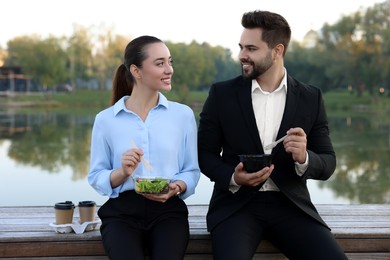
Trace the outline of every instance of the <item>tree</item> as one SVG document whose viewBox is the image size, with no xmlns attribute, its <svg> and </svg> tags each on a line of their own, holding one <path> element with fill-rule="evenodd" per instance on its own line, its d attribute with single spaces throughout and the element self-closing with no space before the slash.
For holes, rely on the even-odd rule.
<svg viewBox="0 0 390 260">
<path fill-rule="evenodd" d="M 34 34 L 33 36 L 24 36 L 18 37 L 8 42 L 8 56 L 5 63 L 9 66 L 18 66 L 22 67 L 26 74 L 33 75 L 35 79 L 39 82 L 44 89 L 49 88 L 55 89 L 55 84 L 66 80 L 67 73 L 66 68 L 66 63 L 67 57 L 62 47 L 63 39 L 52 37 L 43 40 Z"/>
<path fill-rule="evenodd" d="M 388 71 L 390 64 L 388 57 L 389 52 L 390 4 L 390 0 L 386 2 L 374 5 L 373 7 L 358 11 L 348 16 L 343 16 L 338 22 L 333 25 L 324 25 L 321 31 L 321 38 L 318 45 L 318 50 L 322 52 L 323 62 L 322 66 L 329 77 L 333 78 L 332 81 L 345 86 L 353 84 L 359 96 L 366 87 L 370 93 L 374 93 L 377 86 L 386 82 L 389 77 Z"/>
<path fill-rule="evenodd" d="M 212 49 L 213 53 L 213 55 L 212 55 L 216 69 L 216 74 L 213 80 L 211 81 L 220 81 L 235 77 L 236 76 L 240 74 L 241 74 L 241 68 L 240 63 L 233 59 L 232 57 L 232 53 L 230 49 L 227 49 L 220 46 L 217 46 Z M 210 82 L 209 81 L 207 85 L 208 87 Z"/>
<path fill-rule="evenodd" d="M 231 58 L 231 52 L 220 46 L 213 47 L 206 43 L 200 44 L 193 40 L 189 45 L 182 43 L 173 43 L 168 41 L 167 45 L 170 51 L 174 61 L 173 65 L 175 72 L 173 79 L 173 90 L 179 97 L 182 102 L 185 102 L 190 90 L 201 90 L 211 85 L 213 82 L 233 77 L 239 73 L 239 64 Z"/>
<path fill-rule="evenodd" d="M 98 45 L 96 49 L 96 53 L 93 62 L 93 66 L 94 74 L 98 80 L 99 84 L 99 89 L 104 89 L 107 84 L 107 80 L 112 80 L 114 74 L 118 66 L 124 62 L 124 50 L 127 44 L 131 39 L 131 38 L 120 35 L 115 35 L 112 29 L 108 28 L 98 35 Z"/>
<path fill-rule="evenodd" d="M 365 72 L 365 79 L 368 85 L 375 89 L 371 89 L 372 93 L 376 93 L 377 88 L 380 86 L 386 86 L 389 91 L 390 89 L 390 45 L 390 0 L 388 0 L 382 3 L 376 4 L 370 8 L 368 8 L 362 20 L 363 39 L 364 39 L 366 45 L 364 58 L 366 62 Z"/>
<path fill-rule="evenodd" d="M 93 47 L 92 39 L 93 39 L 91 32 L 86 28 L 78 25 L 74 25 L 73 30 L 73 34 L 68 40 L 68 45 L 66 50 L 68 63 L 67 65 L 68 69 L 68 74 L 69 80 L 74 88 L 78 88 L 76 83 L 77 79 L 80 82 L 85 81 L 93 77 L 92 67 L 93 55 L 92 51 Z"/>
</svg>

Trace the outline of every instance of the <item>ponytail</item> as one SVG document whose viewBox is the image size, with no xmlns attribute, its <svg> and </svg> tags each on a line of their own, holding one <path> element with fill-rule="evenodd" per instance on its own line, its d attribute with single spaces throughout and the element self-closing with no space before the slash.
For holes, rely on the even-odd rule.
<svg viewBox="0 0 390 260">
<path fill-rule="evenodd" d="M 117 69 L 114 76 L 112 84 L 112 90 L 111 105 L 113 105 L 114 104 L 124 96 L 131 95 L 133 88 L 134 81 L 132 76 L 128 68 L 126 68 L 125 64 L 121 64 Z"/>
</svg>

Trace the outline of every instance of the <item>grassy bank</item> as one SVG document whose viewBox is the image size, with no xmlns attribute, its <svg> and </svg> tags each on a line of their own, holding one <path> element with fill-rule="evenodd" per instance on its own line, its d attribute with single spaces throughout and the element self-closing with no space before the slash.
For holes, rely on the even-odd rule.
<svg viewBox="0 0 390 260">
<path fill-rule="evenodd" d="M 6 98 L 2 97 L 0 103 L 4 106 L 19 108 L 44 107 L 52 109 L 69 110 L 88 108 L 96 108 L 96 110 L 109 106 L 111 95 L 111 90 L 77 90 L 69 93 L 54 93 L 50 94 L 38 93 L 22 95 L 17 95 Z M 390 112 L 390 98 L 387 96 L 379 96 L 373 97 L 366 93 L 359 97 L 346 91 L 334 91 L 323 94 L 326 106 L 329 111 L 340 113 L 354 111 L 358 112 L 367 111 L 378 113 L 386 113 Z M 208 91 L 192 91 L 189 96 L 186 103 L 198 110 L 200 110 L 208 94 Z M 170 99 L 176 101 L 180 100 L 175 92 L 163 93 Z"/>
<path fill-rule="evenodd" d="M 390 112 L 390 96 L 373 96 L 366 92 L 361 96 L 357 96 L 356 94 L 345 91 L 333 91 L 331 92 L 325 93 L 324 98 L 325 104 L 328 111 L 333 114 L 343 114 L 347 113 L 351 115 L 363 113 L 373 113 L 378 115 L 387 114 Z"/>
<path fill-rule="evenodd" d="M 77 90 L 67 93 L 52 93 L 48 94 L 44 93 L 40 93 L 18 94 L 6 97 L 0 97 L 0 109 L 17 109 L 27 113 L 35 108 L 42 109 L 42 108 L 59 111 L 68 112 L 75 112 L 79 113 L 87 109 L 90 111 L 94 110 L 98 111 L 109 106 L 111 99 L 111 90 Z M 191 92 L 186 103 L 190 104 L 196 111 L 200 110 L 203 103 L 209 93 L 197 91 L 199 92 Z M 179 101 L 178 97 L 173 91 L 165 94 L 169 100 Z"/>
<path fill-rule="evenodd" d="M 102 104 L 107 105 L 110 103 L 111 95 L 111 90 L 76 90 L 71 92 L 52 93 L 48 94 L 42 93 L 37 93 L 19 94 L 5 98 L 3 97 L 4 102 L 33 102 L 37 105 L 41 104 L 44 105 L 45 103 L 56 102 L 62 106 L 80 106 L 78 107 L 92 106 Z M 203 91 L 192 91 L 189 96 L 189 102 L 203 102 L 207 96 L 208 93 Z M 178 101 L 179 99 L 175 92 L 170 92 L 168 93 L 163 93 L 170 99 Z"/>
</svg>

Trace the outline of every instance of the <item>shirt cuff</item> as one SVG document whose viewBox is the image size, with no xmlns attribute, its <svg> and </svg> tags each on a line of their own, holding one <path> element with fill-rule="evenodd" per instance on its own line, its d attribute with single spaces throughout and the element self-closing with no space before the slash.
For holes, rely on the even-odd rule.
<svg viewBox="0 0 390 260">
<path fill-rule="evenodd" d="M 234 180 L 234 174 L 233 172 L 230 182 L 229 191 L 231 191 L 233 193 L 237 192 L 240 188 L 241 186 L 237 184 Z"/>
<path fill-rule="evenodd" d="M 301 164 L 297 162 L 295 162 L 295 170 L 298 176 L 302 176 L 306 171 L 308 168 L 309 159 L 307 151 L 306 152 L 306 159 L 304 163 L 302 164 Z"/>
</svg>

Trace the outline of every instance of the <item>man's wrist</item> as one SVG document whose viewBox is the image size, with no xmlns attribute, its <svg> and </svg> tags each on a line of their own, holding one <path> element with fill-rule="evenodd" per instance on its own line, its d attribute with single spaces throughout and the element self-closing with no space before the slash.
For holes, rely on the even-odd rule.
<svg viewBox="0 0 390 260">
<path fill-rule="evenodd" d="M 234 175 L 235 177 L 235 173 L 234 171 L 231 177 L 230 184 L 230 186 L 234 186 L 238 187 L 241 185 L 239 185 L 235 182 Z"/>
<path fill-rule="evenodd" d="M 296 173 L 300 176 L 301 176 L 305 173 L 308 168 L 309 161 L 309 157 L 307 151 L 306 152 L 306 158 L 304 163 L 300 164 L 299 162 L 295 162 L 295 167 Z"/>
</svg>

